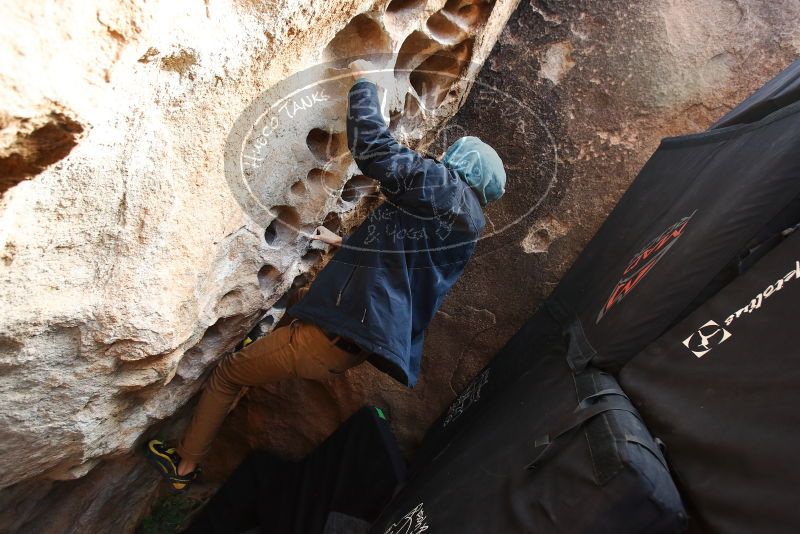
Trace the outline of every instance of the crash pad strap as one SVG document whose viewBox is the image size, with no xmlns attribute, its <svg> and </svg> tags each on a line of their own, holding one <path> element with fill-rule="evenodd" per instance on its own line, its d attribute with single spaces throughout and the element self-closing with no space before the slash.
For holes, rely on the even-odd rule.
<svg viewBox="0 0 800 534">
<path fill-rule="evenodd" d="M 568 306 L 554 298 L 549 298 L 545 304 L 550 315 L 562 326 L 565 335 L 568 341 L 566 360 L 573 372 L 577 373 L 582 372 L 597 354 L 596 350 L 590 343 L 584 331 L 582 323 L 577 314 Z"/>
<path fill-rule="evenodd" d="M 535 440 L 534 446 L 541 449 L 532 462 L 527 465 L 526 469 L 533 470 L 538 468 L 556 453 L 559 447 L 567 442 L 562 438 L 583 426 L 587 422 L 599 415 L 611 411 L 625 411 L 638 416 L 637 412 L 628 399 L 618 390 L 608 390 L 600 397 L 596 397 L 597 402 L 582 407 L 583 402 L 558 425 L 554 431 Z"/>
</svg>

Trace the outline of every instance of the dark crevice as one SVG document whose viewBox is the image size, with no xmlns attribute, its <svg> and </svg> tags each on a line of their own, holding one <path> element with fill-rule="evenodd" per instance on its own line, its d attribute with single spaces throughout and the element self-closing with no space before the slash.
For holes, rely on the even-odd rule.
<svg viewBox="0 0 800 534">
<path fill-rule="evenodd" d="M 337 212 L 331 212 L 326 215 L 322 225 L 333 232 L 338 232 L 341 227 L 342 222 L 341 217 Z"/>
<path fill-rule="evenodd" d="M 61 113 L 53 112 L 44 118 L 32 119 L 22 119 L 13 124 L 4 123 L 0 125 L 2 129 L 15 127 L 17 130 L 16 139 L 7 147 L 0 149 L 0 194 L 25 179 L 40 173 L 48 166 L 66 157 L 77 144 L 80 136 L 84 131 L 83 125 Z"/>
<path fill-rule="evenodd" d="M 291 242 L 298 237 L 300 229 L 300 217 L 295 207 L 283 205 L 272 207 L 271 212 L 275 215 L 275 219 L 268 226 L 265 231 L 265 240 L 268 246 L 280 246 Z"/>
</svg>

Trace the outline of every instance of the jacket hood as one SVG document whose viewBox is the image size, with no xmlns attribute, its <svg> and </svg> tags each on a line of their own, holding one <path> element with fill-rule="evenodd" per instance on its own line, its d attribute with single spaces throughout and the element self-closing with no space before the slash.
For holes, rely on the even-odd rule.
<svg viewBox="0 0 800 534">
<path fill-rule="evenodd" d="M 459 174 L 471 187 L 476 193 L 482 205 L 486 204 L 500 198 L 505 192 L 506 175 L 502 161 L 499 156 L 493 148 L 476 137 L 472 136 L 466 136 L 458 139 L 447 149 L 442 160 L 443 164 Z"/>
</svg>

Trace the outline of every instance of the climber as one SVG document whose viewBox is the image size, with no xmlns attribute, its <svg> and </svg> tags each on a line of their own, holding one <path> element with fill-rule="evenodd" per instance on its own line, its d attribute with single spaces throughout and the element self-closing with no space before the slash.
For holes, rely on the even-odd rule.
<svg viewBox="0 0 800 534">
<path fill-rule="evenodd" d="M 195 478 L 202 458 L 208 453 L 213 439 L 241 389 L 295 377 L 323 379 L 366 361 L 410 388 L 415 385 L 420 370 L 424 331 L 450 288 L 461 275 L 485 224 L 482 207 L 503 196 L 506 177 L 501 159 L 491 147 L 472 135 L 458 139 L 447 149 L 441 161 L 420 154 L 395 140 L 381 113 L 375 69 L 361 59 L 350 65 L 355 82 L 350 89 L 347 122 L 348 145 L 360 172 L 379 183 L 384 200 L 351 235 L 344 239 L 322 227 L 310 238 L 338 247 L 332 259 L 318 274 L 304 297 L 286 311 L 292 321 L 223 359 L 210 376 L 179 446 L 170 447 L 160 440 L 150 440 L 145 451 L 175 491 L 184 491 Z"/>
</svg>

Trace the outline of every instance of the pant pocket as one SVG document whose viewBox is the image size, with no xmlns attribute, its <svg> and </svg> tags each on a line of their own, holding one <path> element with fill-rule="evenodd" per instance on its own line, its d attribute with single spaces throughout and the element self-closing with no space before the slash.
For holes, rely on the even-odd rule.
<svg viewBox="0 0 800 534">
<path fill-rule="evenodd" d="M 295 348 L 295 367 L 297 376 L 305 378 L 323 378 L 335 374 L 341 374 L 351 367 L 362 361 L 360 355 L 354 355 L 337 347 L 317 326 L 304 323 L 300 323 L 293 340 Z"/>
<path fill-rule="evenodd" d="M 355 354 L 347 353 L 346 351 L 342 351 L 347 355 L 342 361 L 335 366 L 330 368 L 330 372 L 334 374 L 343 374 L 347 370 L 360 364 L 366 359 L 367 355 L 366 353 Z"/>
</svg>

